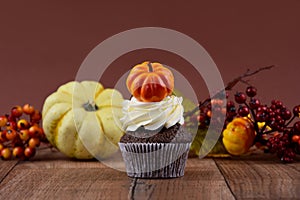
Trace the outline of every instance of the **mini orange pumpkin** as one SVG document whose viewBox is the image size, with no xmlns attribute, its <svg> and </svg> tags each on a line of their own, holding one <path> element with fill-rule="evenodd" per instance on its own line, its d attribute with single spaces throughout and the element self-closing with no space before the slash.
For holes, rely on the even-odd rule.
<svg viewBox="0 0 300 200">
<path fill-rule="evenodd" d="M 254 128 L 252 124 L 248 119 L 243 118 L 239 117 L 241 118 L 236 118 L 231 122 L 227 125 L 226 129 L 223 132 L 223 143 L 226 149 L 230 154 L 235 155 L 241 155 L 247 152 L 252 145 L 255 137 L 255 132 Z"/>
<path fill-rule="evenodd" d="M 134 97 L 140 101 L 147 102 L 158 102 L 162 100 L 167 96 L 171 94 L 174 88 L 174 77 L 171 71 L 159 63 L 151 63 L 147 61 L 137 65 L 131 70 L 126 82 L 127 87 L 129 91 Z"/>
</svg>

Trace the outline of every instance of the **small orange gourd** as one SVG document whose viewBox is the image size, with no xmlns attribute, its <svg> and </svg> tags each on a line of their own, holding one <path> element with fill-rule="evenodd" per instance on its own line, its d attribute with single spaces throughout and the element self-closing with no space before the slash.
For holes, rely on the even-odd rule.
<svg viewBox="0 0 300 200">
<path fill-rule="evenodd" d="M 223 132 L 223 143 L 226 149 L 230 154 L 235 155 L 241 155 L 247 152 L 249 149 L 253 144 L 255 136 L 255 132 L 254 128 L 252 124 L 248 119 L 243 118 L 239 117 L 241 118 L 236 118 L 231 122 L 227 125 L 226 129 Z"/>
<path fill-rule="evenodd" d="M 127 87 L 129 91 L 134 97 L 140 101 L 145 102 L 158 102 L 162 100 L 167 96 L 171 94 L 174 88 L 174 77 L 171 71 L 159 63 L 152 63 L 147 61 L 137 65 L 131 70 L 126 82 Z"/>
</svg>

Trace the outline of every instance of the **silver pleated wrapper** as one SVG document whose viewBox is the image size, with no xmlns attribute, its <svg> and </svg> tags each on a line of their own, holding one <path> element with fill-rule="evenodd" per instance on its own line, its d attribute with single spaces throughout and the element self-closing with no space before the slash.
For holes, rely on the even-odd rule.
<svg viewBox="0 0 300 200">
<path fill-rule="evenodd" d="M 127 175 L 130 177 L 145 178 L 172 178 L 179 177 L 183 176 L 187 158 L 191 143 L 118 143 L 125 163 Z"/>
</svg>

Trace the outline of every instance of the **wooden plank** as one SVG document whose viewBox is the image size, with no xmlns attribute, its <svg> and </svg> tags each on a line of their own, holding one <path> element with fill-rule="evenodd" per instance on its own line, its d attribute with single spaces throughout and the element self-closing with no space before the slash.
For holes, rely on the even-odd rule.
<svg viewBox="0 0 300 200">
<path fill-rule="evenodd" d="M 129 189 L 131 181 L 126 174 L 109 168 L 85 168 L 75 169 L 77 168 L 69 169 L 65 168 L 49 169 L 25 169 L 20 168 L 16 169 L 13 169 L 0 185 L 0 199 L 127 199 Z"/>
<path fill-rule="evenodd" d="M 0 160 L 0 184 L 3 180 L 12 169 L 17 165 L 18 161 L 16 160 L 10 160 L 8 161 Z"/>
<path fill-rule="evenodd" d="M 52 199 L 56 198 L 63 199 L 72 199 L 76 198 L 93 199 L 127 199 L 129 189 L 132 180 L 127 177 L 126 173 L 111 169 L 96 160 L 84 161 L 80 161 L 68 158 L 56 151 L 52 152 L 44 150 L 39 152 L 38 155 L 30 161 L 20 162 L 9 174 L 3 181 L 0 187 L 0 195 L 1 199 L 9 198 L 12 199 L 41 199 Z"/>
<path fill-rule="evenodd" d="M 38 151 L 38 154 L 30 161 L 19 162 L 19 164 L 12 169 L 2 182 L 0 186 L 0 199 L 72 199 L 127 199 L 132 179 L 127 177 L 126 173 L 109 168 L 103 164 L 96 160 L 83 161 L 68 158 L 56 151 L 52 152 L 49 150 Z"/>
<path fill-rule="evenodd" d="M 234 199 L 234 197 L 227 186 L 225 181 L 223 177 L 217 167 L 215 163 L 212 159 L 201 159 L 195 158 L 188 160 L 184 176 L 180 178 L 170 179 L 137 179 L 133 191 L 131 192 L 133 199 Z"/>
<path fill-rule="evenodd" d="M 80 160 L 69 158 L 64 155 L 56 150 L 44 149 L 46 150 L 43 150 L 37 151 L 37 155 L 32 159 L 30 161 L 20 162 L 18 166 L 25 169 L 26 168 L 104 168 L 108 167 L 106 165 L 114 166 L 115 168 L 119 169 L 123 169 L 124 172 L 125 166 L 123 162 L 122 163 L 122 158 L 119 158 L 114 161 L 108 162 L 110 161 L 103 161 L 106 163 L 104 164 L 99 161 L 95 159 L 89 160 Z"/>
<path fill-rule="evenodd" d="M 38 151 L 38 155 L 31 161 L 17 163 L 17 161 L 0 161 L 0 174 L 3 180 L 0 186 L 0 199 L 77 199 L 125 199 L 129 198 L 134 199 L 233 199 L 236 197 L 238 199 L 257 199 L 300 198 L 300 163 L 286 164 L 282 164 L 273 157 L 266 157 L 266 155 L 245 157 L 237 159 L 189 159 L 187 165 L 184 177 L 172 179 L 134 179 L 128 178 L 125 172 L 121 172 L 110 168 L 101 163 L 96 160 L 88 161 L 80 161 L 68 158 L 58 152 Z"/>
<path fill-rule="evenodd" d="M 215 160 L 222 173 L 227 181 L 229 186 L 237 199 L 279 199 L 283 198 L 286 199 L 295 199 L 300 198 L 300 163 L 283 164 L 274 156 L 259 155 L 257 156 L 253 156 L 237 159 L 217 159 Z"/>
<path fill-rule="evenodd" d="M 59 152 L 55 150 L 56 151 L 52 151 L 48 149 L 47 150 L 37 151 L 38 154 L 33 158 L 29 161 L 20 162 L 17 168 L 21 168 L 25 169 L 28 168 L 37 169 L 46 168 L 44 169 L 51 168 L 101 168 L 105 167 L 96 160 L 78 160 L 66 157 L 66 156 Z"/>
</svg>

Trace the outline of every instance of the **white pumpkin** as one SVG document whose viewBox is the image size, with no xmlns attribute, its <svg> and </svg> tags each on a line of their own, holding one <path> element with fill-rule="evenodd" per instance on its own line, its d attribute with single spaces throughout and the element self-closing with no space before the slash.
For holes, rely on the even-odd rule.
<svg viewBox="0 0 300 200">
<path fill-rule="evenodd" d="M 116 89 L 105 89 L 100 83 L 93 81 L 87 81 L 79 82 L 73 81 L 59 87 L 57 91 L 52 94 L 45 100 L 42 112 L 43 120 L 43 126 L 45 134 L 50 143 L 60 151 L 70 157 L 81 159 L 89 159 L 94 157 L 101 158 L 106 158 L 110 156 L 118 150 L 118 143 L 122 135 L 124 134 L 121 128 L 119 120 L 122 116 L 122 107 L 123 97 Z"/>
</svg>

